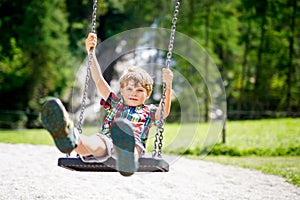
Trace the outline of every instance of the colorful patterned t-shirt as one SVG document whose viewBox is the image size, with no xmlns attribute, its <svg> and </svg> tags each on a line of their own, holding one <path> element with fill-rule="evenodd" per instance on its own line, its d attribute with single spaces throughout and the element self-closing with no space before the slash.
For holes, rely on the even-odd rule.
<svg viewBox="0 0 300 200">
<path fill-rule="evenodd" d="M 111 92 L 107 100 L 102 99 L 100 103 L 101 105 L 108 113 L 103 123 L 101 133 L 105 135 L 110 138 L 110 132 L 111 122 L 116 118 L 125 118 L 132 122 L 134 129 L 136 144 L 140 146 L 144 150 L 146 147 L 146 142 L 148 137 L 149 131 L 151 126 L 158 123 L 155 119 L 155 115 L 157 108 L 154 104 L 146 105 L 142 105 L 138 107 L 134 107 L 126 105 L 122 98 L 118 97 L 115 93 Z"/>
</svg>

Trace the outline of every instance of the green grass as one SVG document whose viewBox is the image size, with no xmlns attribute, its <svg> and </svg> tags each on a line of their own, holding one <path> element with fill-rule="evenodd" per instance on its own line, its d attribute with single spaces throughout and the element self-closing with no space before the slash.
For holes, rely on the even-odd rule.
<svg viewBox="0 0 300 200">
<path fill-rule="evenodd" d="M 178 153 L 191 155 L 198 155 L 206 151 L 205 144 L 210 144 L 214 142 L 207 142 L 210 138 L 204 135 L 210 135 L 216 143 L 218 140 L 218 144 L 211 150 L 209 145 L 207 149 L 208 149 L 212 155 L 220 155 L 243 156 L 255 155 L 264 156 L 300 156 L 300 118 L 292 119 L 292 118 L 285 119 L 270 119 L 264 120 L 242 121 L 230 121 L 226 123 L 226 143 L 222 144 L 220 140 L 220 134 L 217 140 L 216 135 L 211 133 L 206 134 L 209 127 L 207 124 L 198 124 L 198 130 L 192 143 L 188 149 L 186 144 L 184 149 L 180 146 L 174 151 L 174 148 L 170 151 Z M 174 138 L 174 129 L 176 125 L 166 126 L 165 138 Z M 176 136 L 178 141 L 183 141 L 187 139 L 184 137 L 191 138 L 189 134 L 192 130 L 188 131 L 182 132 Z M 181 125 L 184 126 L 191 126 L 189 125 Z M 216 126 L 213 123 L 212 126 Z M 167 147 L 166 151 L 169 151 Z"/>
<path fill-rule="evenodd" d="M 0 133 L 0 142 L 6 143 L 10 143 L 14 144 L 18 143 L 37 144 L 50 145 L 54 145 L 54 143 L 51 137 L 46 130 L 40 129 L 30 129 L 28 130 L 1 130 Z"/>
<path fill-rule="evenodd" d="M 291 183 L 300 186 L 300 118 L 287 118 L 285 119 L 275 119 L 244 121 L 237 121 L 227 122 L 226 137 L 226 144 L 220 144 L 220 135 L 214 130 L 220 130 L 220 124 L 166 124 L 164 133 L 163 148 L 163 153 L 172 153 L 184 155 L 195 158 L 204 158 L 207 149 L 211 154 L 204 159 L 220 163 L 233 165 L 260 170 L 266 173 L 277 175 L 284 177 Z M 13 143 L 24 143 L 37 144 L 54 145 L 51 137 L 44 129 L 34 129 L 30 130 L 0 130 L 0 142 Z M 155 133 L 155 127 L 150 132 L 148 144 L 148 149 L 152 150 Z M 84 127 L 84 134 L 91 134 L 96 132 L 100 127 Z M 213 149 L 210 148 L 217 142 Z"/>
<path fill-rule="evenodd" d="M 22 130 L 0 130 L 0 142 L 7 143 L 17 144 L 18 143 L 35 144 L 50 145 L 54 145 L 53 139 L 52 138 L 48 132 L 44 129 L 28 129 L 24 130 L 20 129 Z M 97 132 L 97 128 L 95 127 L 85 127 L 84 130 L 85 131 L 89 133 L 93 133 Z"/>
<path fill-rule="evenodd" d="M 227 136 L 226 147 L 230 149 L 234 149 L 238 151 L 243 152 L 241 155 L 252 155 L 254 154 L 259 155 L 272 156 L 285 155 L 300 156 L 300 118 L 294 119 L 288 118 L 286 119 L 276 119 L 258 120 L 250 121 L 228 122 L 227 129 Z"/>
</svg>

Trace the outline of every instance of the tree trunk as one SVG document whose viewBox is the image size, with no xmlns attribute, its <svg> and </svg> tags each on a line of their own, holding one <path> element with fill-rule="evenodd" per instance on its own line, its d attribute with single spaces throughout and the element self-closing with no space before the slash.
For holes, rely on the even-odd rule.
<svg viewBox="0 0 300 200">
<path fill-rule="evenodd" d="M 239 111 L 243 110 L 242 109 L 243 100 L 244 90 L 244 83 L 245 83 L 248 61 L 248 59 L 247 59 L 250 49 L 250 44 L 249 33 L 250 33 L 252 29 L 251 24 L 251 20 L 249 17 L 247 20 L 247 31 L 245 41 L 245 45 L 243 57 L 242 69 L 240 81 L 239 98 L 237 104 L 237 109 L 238 113 L 237 114 L 237 118 L 240 119 L 240 115 Z"/>
<path fill-rule="evenodd" d="M 262 20 L 260 30 L 260 41 L 257 54 L 257 63 L 255 67 L 255 80 L 252 99 L 252 118 L 254 117 L 254 113 L 257 109 L 258 104 L 259 102 L 258 95 L 261 95 L 261 74 L 262 64 L 262 60 L 264 45 L 265 36 L 266 30 L 265 25 L 266 27 L 266 10 L 262 15 Z M 267 9 L 266 7 L 265 9 Z"/>
<path fill-rule="evenodd" d="M 207 49 L 209 45 L 209 37 L 210 19 L 210 5 L 207 5 L 206 9 L 205 26 L 205 45 Z M 209 95 L 208 88 L 206 85 L 204 89 L 205 93 L 205 100 L 204 98 L 205 104 L 205 117 L 204 115 L 205 122 L 208 122 L 209 118 Z M 208 54 L 205 58 L 205 78 L 206 84 L 209 84 L 208 77 L 208 63 L 209 61 Z"/>
<path fill-rule="evenodd" d="M 288 62 L 287 83 L 287 87 L 286 102 L 286 106 L 287 110 L 290 114 L 291 110 L 292 112 L 291 99 L 292 79 L 292 76 L 294 72 L 294 66 L 293 62 L 294 52 L 294 39 L 295 25 L 296 9 L 297 5 L 296 4 L 296 0 L 293 0 L 292 3 L 292 8 L 293 10 L 291 18 L 290 31 L 291 31 L 289 39 L 289 58 Z"/>
</svg>

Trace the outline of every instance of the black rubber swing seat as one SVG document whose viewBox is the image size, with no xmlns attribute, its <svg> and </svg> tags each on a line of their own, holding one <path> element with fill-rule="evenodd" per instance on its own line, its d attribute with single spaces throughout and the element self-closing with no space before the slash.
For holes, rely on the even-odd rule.
<svg viewBox="0 0 300 200">
<path fill-rule="evenodd" d="M 97 162 L 87 163 L 88 162 L 83 162 L 80 157 L 65 157 L 63 158 L 59 158 L 58 162 L 58 166 L 71 170 L 75 171 L 90 172 L 117 172 L 116 167 L 116 161 L 115 159 L 111 157 L 106 161 L 101 163 Z M 139 163 L 139 167 L 137 171 L 138 172 L 168 172 L 169 170 L 169 165 L 166 161 L 161 158 L 144 157 L 140 157 L 138 161 Z"/>
</svg>

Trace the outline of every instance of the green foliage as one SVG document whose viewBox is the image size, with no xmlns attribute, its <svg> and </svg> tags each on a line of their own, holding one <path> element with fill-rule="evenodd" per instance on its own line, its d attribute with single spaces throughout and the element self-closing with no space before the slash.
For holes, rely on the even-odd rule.
<svg viewBox="0 0 300 200">
<path fill-rule="evenodd" d="M 24 57 L 24 53 L 21 48 L 17 46 L 15 38 L 10 38 L 9 43 L 11 47 L 9 54 L 12 56 L 10 57 L 1 57 L 2 62 L 0 62 L 0 74 L 1 72 L 0 81 L 0 90 L 3 91 L 9 91 L 20 88 L 26 83 L 26 77 L 27 79 L 30 72 L 28 69 L 22 67 L 26 64 L 27 60 Z"/>
<path fill-rule="evenodd" d="M 23 91 L 27 88 L 26 85 L 30 79 L 31 74 L 30 69 L 24 67 L 28 61 L 26 58 L 25 54 L 21 48 L 17 44 L 15 38 L 10 38 L 9 43 L 11 47 L 10 51 L 8 53 L 12 56 L 8 57 L 0 57 L 0 93 L 1 97 L 0 109 L 16 109 L 20 110 L 24 107 L 22 106 L 27 103 L 24 97 Z M 4 51 L 0 52 L 1 53 Z"/>
<path fill-rule="evenodd" d="M 18 111 L 13 112 L 7 111 L 1 111 L 0 114 L 0 127 L 6 129 L 20 129 L 24 127 L 27 121 L 27 117 L 25 113 L 21 111 L 17 112 Z"/>
<path fill-rule="evenodd" d="M 254 115 L 249 112 L 243 116 L 232 111 L 238 110 L 287 112 L 285 116 L 293 116 L 300 112 L 299 90 L 300 84 L 299 56 L 300 48 L 299 32 L 300 18 L 300 1 L 292 0 L 273 1 L 269 0 L 230 0 L 203 1 L 188 0 L 182 1 L 177 23 L 177 30 L 189 36 L 201 44 L 218 66 L 224 82 L 228 103 L 228 119 L 261 118 L 261 114 Z M 64 97 L 68 96 L 74 76 L 74 72 L 86 55 L 84 44 L 84 40 L 90 29 L 92 6 L 93 1 L 85 0 L 47 0 L 43 1 L 33 0 L 26 0 L 13 3 L 7 0 L 1 0 L 0 5 L 0 94 L 2 98 L 0 102 L 0 109 L 39 111 L 39 100 L 48 96 Z M 101 41 L 120 32 L 134 28 L 155 25 L 159 27 L 170 28 L 174 5 L 174 1 L 102 0 L 98 2 L 97 23 L 97 33 Z M 179 71 L 186 76 L 191 86 L 196 89 L 201 114 L 206 103 L 205 98 L 205 86 L 202 77 L 196 77 L 196 73 L 191 72 L 191 66 L 184 61 L 178 60 Z M 182 109 L 177 104 L 176 109 Z M 188 47 L 183 46 L 187 52 Z"/>
<path fill-rule="evenodd" d="M 68 70 L 72 69 L 70 65 L 70 57 L 68 47 L 69 43 L 67 34 L 66 33 L 68 24 L 66 20 L 65 5 L 63 1 L 49 1 L 51 0 L 42 2 L 38 1 L 32 1 L 26 8 L 24 23 L 23 27 L 20 27 L 22 34 L 21 40 L 25 43 L 22 43 L 27 50 L 27 56 L 35 59 L 26 66 L 32 70 L 32 81 L 29 85 L 28 97 L 30 107 L 36 108 L 39 102 L 35 100 L 37 96 L 43 96 L 46 94 L 50 95 L 56 93 L 57 97 L 61 95 L 63 91 L 62 89 L 67 86 L 68 75 Z M 29 30 L 28 27 L 32 27 Z"/>
<path fill-rule="evenodd" d="M 39 98 L 43 96 L 54 95 L 61 96 L 68 85 L 72 74 L 71 59 L 68 47 L 69 44 L 66 32 L 68 25 L 66 19 L 65 5 L 63 1 L 44 1 L 42 2 L 33 0 L 22 4 L 5 5 L 1 10 L 7 9 L 7 7 L 12 7 L 12 10 L 17 10 L 20 12 L 10 12 L 6 17 L 7 20 L 3 20 L 3 26 L 8 27 L 11 23 L 10 30 L 7 27 L 5 33 L 1 39 L 0 44 L 3 46 L 0 61 L 1 73 L 0 84 L 1 82 L 0 92 L 1 96 L 9 96 L 12 98 L 2 98 L 0 104 L 0 109 L 13 109 L 24 110 L 28 109 L 37 111 L 39 108 Z M 23 21 L 21 25 L 15 26 L 14 24 L 19 21 Z"/>
<path fill-rule="evenodd" d="M 247 156 L 251 155 L 262 156 L 300 156 L 300 145 L 291 146 L 285 147 L 277 147 L 273 149 L 266 148 L 262 147 L 254 148 L 249 147 L 248 149 L 239 149 L 239 147 L 230 147 L 223 144 L 218 144 L 214 146 L 214 148 L 208 153 L 211 155 L 219 155 L 238 156 Z"/>
</svg>

